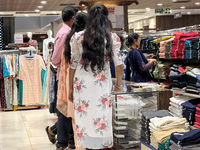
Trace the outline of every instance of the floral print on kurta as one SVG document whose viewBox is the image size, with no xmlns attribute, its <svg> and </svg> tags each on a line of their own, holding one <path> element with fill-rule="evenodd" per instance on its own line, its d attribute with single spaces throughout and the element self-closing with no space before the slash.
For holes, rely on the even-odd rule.
<svg viewBox="0 0 200 150">
<path fill-rule="evenodd" d="M 77 146 L 79 147 L 91 149 L 102 149 L 108 147 L 112 147 L 113 143 L 112 118 L 112 106 L 110 98 L 110 95 L 112 87 L 112 83 L 110 69 L 110 65 L 107 61 L 104 68 L 101 72 L 95 68 L 98 71 L 92 72 L 89 66 L 87 69 L 88 71 L 84 69 L 81 57 L 83 52 L 82 43 L 84 35 L 84 31 L 81 32 L 77 33 L 72 37 L 70 44 L 71 46 L 71 57 L 70 68 L 76 69 L 74 77 L 74 101 L 75 117 L 77 136 Z M 113 59 L 115 66 L 123 64 L 121 59 L 120 50 L 121 43 L 117 35 L 111 32 L 111 37 L 113 41 Z M 106 54 L 105 57 L 106 60 Z"/>
</svg>

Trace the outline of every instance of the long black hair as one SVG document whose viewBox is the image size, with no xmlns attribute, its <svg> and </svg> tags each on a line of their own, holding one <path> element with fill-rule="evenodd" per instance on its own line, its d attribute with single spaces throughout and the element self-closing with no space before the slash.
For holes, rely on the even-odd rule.
<svg viewBox="0 0 200 150">
<path fill-rule="evenodd" d="M 90 65 L 92 72 L 96 72 L 95 67 L 97 67 L 97 70 L 103 70 L 104 68 L 105 62 L 105 58 L 107 62 L 110 58 L 111 60 L 112 52 L 112 42 L 110 32 L 110 27 L 108 21 L 108 9 L 103 5 L 99 4 L 93 6 L 90 11 L 86 30 L 84 34 L 83 44 L 83 48 L 82 61 L 84 68 L 87 72 L 88 65 L 89 67 Z"/>
<path fill-rule="evenodd" d="M 66 38 L 65 44 L 65 48 L 64 53 L 65 59 L 67 63 L 70 63 L 71 55 L 71 49 L 70 42 L 71 38 L 75 32 L 79 32 L 85 29 L 86 24 L 87 22 L 88 16 L 89 15 L 83 12 L 81 12 L 77 14 L 75 18 L 75 20 L 73 24 L 70 32 Z"/>
</svg>

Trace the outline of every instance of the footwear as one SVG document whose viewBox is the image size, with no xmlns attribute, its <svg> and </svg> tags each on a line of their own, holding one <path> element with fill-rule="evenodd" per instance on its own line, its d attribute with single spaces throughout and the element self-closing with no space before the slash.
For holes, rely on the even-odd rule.
<svg viewBox="0 0 200 150">
<path fill-rule="evenodd" d="M 63 148 L 64 147 L 58 147 L 60 148 L 56 148 L 56 150 L 71 150 L 71 149 L 67 147 Z"/>
<path fill-rule="evenodd" d="M 54 144 L 56 143 L 55 135 L 51 135 L 48 130 L 49 126 L 47 126 L 46 129 L 45 129 L 48 136 L 50 142 Z"/>
<path fill-rule="evenodd" d="M 75 145 L 73 144 L 68 143 L 68 147 L 71 149 L 75 149 Z"/>
</svg>

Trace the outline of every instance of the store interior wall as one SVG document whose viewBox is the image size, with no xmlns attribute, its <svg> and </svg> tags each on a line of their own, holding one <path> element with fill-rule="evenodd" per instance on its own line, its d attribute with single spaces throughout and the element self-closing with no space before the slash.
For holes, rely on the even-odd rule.
<svg viewBox="0 0 200 150">
<path fill-rule="evenodd" d="M 184 15 L 180 18 L 174 19 L 174 16 L 170 15 L 171 16 L 156 16 L 156 27 L 161 29 L 162 30 L 166 30 L 171 29 L 184 27 L 189 26 L 196 25 L 200 24 L 200 15 Z"/>
</svg>

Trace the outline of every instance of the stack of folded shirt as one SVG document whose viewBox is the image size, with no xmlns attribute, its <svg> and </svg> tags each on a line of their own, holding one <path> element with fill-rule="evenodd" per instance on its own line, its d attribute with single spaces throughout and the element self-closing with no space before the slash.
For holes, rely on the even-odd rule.
<svg viewBox="0 0 200 150">
<path fill-rule="evenodd" d="M 200 104 L 197 104 L 195 118 L 194 127 L 199 128 L 200 128 Z"/>
<path fill-rule="evenodd" d="M 192 40 L 186 40 L 185 43 L 185 49 L 186 47 L 185 52 L 185 59 L 193 59 L 192 54 L 192 50 L 193 52 L 192 47 Z"/>
<path fill-rule="evenodd" d="M 170 69 L 170 76 L 172 75 L 176 75 L 181 73 L 177 70 L 183 65 L 174 64 L 173 65 Z"/>
<path fill-rule="evenodd" d="M 168 55 L 169 54 L 170 56 L 170 51 L 172 47 L 172 41 L 173 41 L 175 37 L 173 37 L 165 41 L 160 42 L 159 54 L 159 58 L 166 58 L 166 50 Z"/>
<path fill-rule="evenodd" d="M 173 41 L 168 41 L 166 45 L 165 58 L 170 59 L 171 57 L 170 52 L 172 48 L 172 45 Z"/>
<path fill-rule="evenodd" d="M 196 37 L 192 39 L 193 51 L 192 55 L 193 59 L 200 59 L 200 37 Z"/>
<path fill-rule="evenodd" d="M 182 115 L 183 111 L 182 113 L 182 108 L 181 104 L 189 100 L 192 100 L 193 98 L 194 97 L 184 96 L 178 96 L 174 97 L 171 97 L 170 100 L 170 107 L 169 105 L 170 114 L 176 117 L 183 117 Z"/>
<path fill-rule="evenodd" d="M 200 148 L 200 129 L 195 129 L 193 130 L 192 130 L 188 132 L 182 133 L 184 132 L 176 132 L 172 133 L 170 138 L 172 139 L 170 141 L 172 145 L 170 147 L 171 150 L 199 150 Z"/>
<path fill-rule="evenodd" d="M 158 150 L 170 150 L 170 148 L 169 148 L 171 144 L 170 142 L 170 138 L 168 138 L 168 140 L 164 143 L 163 144 L 159 143 Z"/>
<path fill-rule="evenodd" d="M 151 139 L 151 145 L 157 149 L 158 149 L 158 144 L 161 143 L 159 144 L 164 144 L 166 142 L 173 132 L 185 132 L 189 131 L 181 128 L 172 128 L 170 129 L 162 129 L 156 130 L 153 134 L 152 132 Z"/>
<path fill-rule="evenodd" d="M 194 100 L 190 100 L 183 103 L 180 105 L 183 107 L 183 111 L 182 115 L 185 119 L 186 118 L 190 125 L 194 125 L 195 120 L 196 108 L 198 103 L 199 105 L 200 101 L 199 101 L 200 99 L 192 99 Z"/>
<path fill-rule="evenodd" d="M 200 92 L 200 88 L 198 83 L 197 76 L 199 76 L 200 74 L 200 69 L 196 68 L 193 68 L 191 71 L 186 73 L 187 75 L 187 80 L 188 84 L 186 88 L 186 92 L 197 94 L 199 94 Z"/>
<path fill-rule="evenodd" d="M 184 59 L 185 57 L 185 41 L 194 37 L 198 37 L 199 35 L 199 33 L 197 32 L 188 32 L 190 33 L 181 34 L 176 36 L 173 41 L 173 45 L 172 49 L 170 53 L 172 59 Z"/>
<path fill-rule="evenodd" d="M 166 79 L 165 72 L 166 74 L 166 65 L 164 64 L 157 64 L 159 75 L 159 79 Z"/>
<path fill-rule="evenodd" d="M 141 131 L 141 138 L 140 140 L 148 144 L 150 144 L 150 131 L 149 127 L 150 119 L 155 117 L 159 117 L 172 116 L 170 115 L 168 110 L 160 110 L 158 111 L 153 111 L 143 112 L 142 114 L 142 118 L 140 122 L 141 126 L 142 124 Z"/>
<path fill-rule="evenodd" d="M 187 86 L 187 77 L 185 73 L 182 74 L 172 75 L 170 75 L 170 78 L 172 83 L 171 84 L 173 88 L 175 87 L 181 89 Z M 171 72 L 169 73 L 171 74 Z"/>
</svg>

